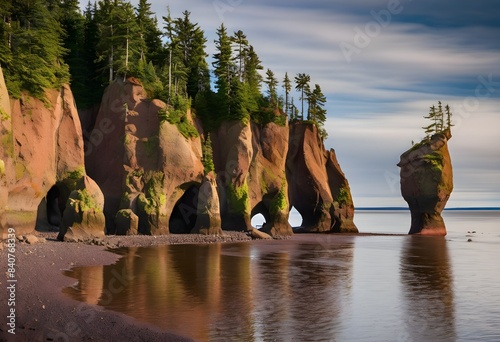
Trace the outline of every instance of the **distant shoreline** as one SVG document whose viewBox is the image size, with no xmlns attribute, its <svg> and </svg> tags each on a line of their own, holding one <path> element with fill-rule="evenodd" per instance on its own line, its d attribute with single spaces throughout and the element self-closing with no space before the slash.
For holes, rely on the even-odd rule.
<svg viewBox="0 0 500 342">
<path fill-rule="evenodd" d="M 500 211 L 500 207 L 454 207 L 452 208 L 445 208 L 444 211 Z M 354 209 L 357 211 L 409 211 L 409 208 L 403 207 L 358 207 Z"/>
</svg>

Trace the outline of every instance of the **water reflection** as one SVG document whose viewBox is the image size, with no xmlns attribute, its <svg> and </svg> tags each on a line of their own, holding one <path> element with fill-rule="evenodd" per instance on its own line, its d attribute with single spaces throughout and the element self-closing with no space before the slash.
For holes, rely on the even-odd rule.
<svg viewBox="0 0 500 342">
<path fill-rule="evenodd" d="M 148 248 L 130 248 L 122 251 L 124 256 L 117 264 L 98 268 L 76 268 L 66 274 L 79 279 L 78 285 L 64 291 L 74 298 L 93 304 L 98 304 L 200 341 L 216 341 L 239 340 L 252 341 L 275 340 L 333 340 L 342 323 L 341 313 L 349 300 L 352 278 L 353 243 L 350 239 L 344 239 L 342 243 L 335 240 L 319 243 L 316 236 L 313 241 L 304 243 L 264 241 L 257 243 L 194 245 L 177 245 Z M 92 287 L 88 282 L 92 278 Z"/>
<path fill-rule="evenodd" d="M 409 236 L 403 244 L 400 263 L 400 275 L 402 287 L 402 300 L 405 312 L 405 332 L 400 336 L 399 341 L 456 341 L 455 327 L 453 281 L 452 270 L 448 254 L 447 241 L 442 237 L 429 237 Z"/>
</svg>

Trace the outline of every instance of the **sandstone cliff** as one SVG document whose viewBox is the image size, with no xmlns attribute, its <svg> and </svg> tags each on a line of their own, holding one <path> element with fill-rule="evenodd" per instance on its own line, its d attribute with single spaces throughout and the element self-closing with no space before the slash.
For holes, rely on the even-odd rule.
<svg viewBox="0 0 500 342">
<path fill-rule="evenodd" d="M 409 150 L 402 154 L 398 165 L 401 169 L 400 173 L 401 181 L 401 192 L 411 211 L 411 225 L 409 234 L 435 235 L 446 235 L 446 228 L 441 213 L 445 206 L 453 189 L 453 172 L 447 142 L 452 137 L 449 129 L 441 133 L 433 135 L 430 139 L 415 145 Z"/>
<path fill-rule="evenodd" d="M 26 96 L 18 100 L 9 100 L 5 85 L 0 77 L 1 122 L 0 169 L 0 226 L 2 232 L 14 225 L 19 235 L 34 231 L 36 221 L 42 229 L 60 228 L 59 240 L 74 240 L 103 236 L 105 229 L 107 234 L 151 234 L 188 233 L 221 234 L 223 229 L 246 231 L 253 236 L 261 238 L 287 236 L 293 233 L 288 220 L 290 210 L 294 205 L 304 218 L 301 230 L 315 232 L 353 232 L 357 230 L 352 220 L 354 211 L 348 183 L 337 161 L 334 150 L 326 151 L 315 125 L 304 123 L 281 126 L 274 123 L 263 125 L 238 121 L 224 122 L 211 135 L 215 173 L 204 174 L 200 136 L 206 135 L 200 123 L 192 118 L 190 111 L 182 113 L 182 121 L 197 129 L 198 135 L 187 136 L 180 126 L 169 122 L 174 110 L 159 100 L 151 100 L 138 80 L 131 78 L 125 81 L 117 80 L 107 87 L 95 119 L 92 111 L 81 111 L 90 132 L 83 134 L 70 89 L 66 85 L 59 91 L 48 89 L 45 102 Z M 260 232 L 250 225 L 251 216 L 261 213 L 266 221 Z"/>
<path fill-rule="evenodd" d="M 59 90 L 47 90 L 43 101 L 31 97 L 25 94 L 21 99 L 10 100 L 0 68 L 0 86 L 1 112 L 0 131 L 1 136 L 0 153 L 0 231 L 5 232 L 9 226 L 15 228 L 17 236 L 33 232 L 37 223 L 42 229 L 60 225 L 65 207 L 70 194 L 75 188 L 78 180 L 85 175 L 84 162 L 84 150 L 81 127 L 78 115 L 70 88 L 66 85 Z"/>
<path fill-rule="evenodd" d="M 259 213 L 263 215 L 266 221 L 261 230 L 273 236 L 287 236 L 293 234 L 288 221 L 289 207 L 288 203 L 286 175 L 284 171 L 288 146 L 288 126 L 282 127 L 274 123 L 263 125 L 235 121 L 222 123 L 218 130 L 212 134 L 215 167 L 218 178 L 219 191 L 221 198 L 221 215 L 223 228 L 229 230 L 239 230 L 243 228 L 248 231 L 254 230 L 250 223 L 251 217 Z"/>
<path fill-rule="evenodd" d="M 297 122 L 290 125 L 290 138 L 289 149 L 286 164 L 286 170 L 289 190 L 290 206 L 294 206 L 302 216 L 303 222 L 298 231 L 315 232 L 358 232 L 353 220 L 354 208 L 349 185 L 337 161 L 334 150 L 326 151 L 315 124 Z"/>
<path fill-rule="evenodd" d="M 194 227 L 196 215 L 198 188 L 203 178 L 203 166 L 201 162 L 201 145 L 200 138 L 187 138 L 182 135 L 177 127 L 165 120 L 160 120 L 159 111 L 164 109 L 169 116 L 166 104 L 159 100 L 150 100 L 139 81 L 133 78 L 126 81 L 117 80 L 106 89 L 94 127 L 87 142 L 86 164 L 89 175 L 94 178 L 104 194 L 105 200 L 104 210 L 108 233 L 125 233 L 130 234 L 134 232 L 134 216 L 137 216 L 137 233 L 148 234 L 189 233 Z M 132 230 L 122 225 L 131 225 L 130 217 L 132 217 Z M 192 120 L 188 112 L 187 119 Z"/>
</svg>

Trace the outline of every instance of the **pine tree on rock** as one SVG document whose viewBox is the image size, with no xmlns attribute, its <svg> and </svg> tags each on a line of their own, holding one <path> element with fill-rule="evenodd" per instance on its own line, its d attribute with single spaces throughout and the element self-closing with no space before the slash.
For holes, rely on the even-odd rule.
<svg viewBox="0 0 500 342">
<path fill-rule="evenodd" d="M 305 97 L 304 95 L 310 81 L 310 76 L 304 73 L 300 73 L 295 76 L 296 90 L 297 90 L 301 92 L 301 120 L 303 120 L 304 116 L 304 101 Z"/>
<path fill-rule="evenodd" d="M 287 114 L 288 116 L 289 110 L 289 95 L 292 87 L 291 86 L 291 82 L 289 78 L 287 71 L 285 74 L 285 77 L 283 81 L 283 87 L 285 90 L 285 114 Z"/>
</svg>

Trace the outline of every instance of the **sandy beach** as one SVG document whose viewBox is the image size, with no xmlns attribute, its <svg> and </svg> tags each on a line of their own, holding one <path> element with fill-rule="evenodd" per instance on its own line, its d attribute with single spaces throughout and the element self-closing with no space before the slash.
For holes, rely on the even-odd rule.
<svg viewBox="0 0 500 342">
<path fill-rule="evenodd" d="M 74 267 L 112 264 L 118 260 L 120 256 L 108 250 L 115 247 L 144 246 L 184 243 L 208 243 L 250 240 L 244 233 L 229 233 L 219 237 L 194 235 L 146 236 L 108 236 L 101 240 L 96 240 L 90 243 L 72 243 L 56 241 L 56 233 L 36 233 L 37 238 L 43 238 L 47 241 L 33 244 L 17 241 L 15 247 L 15 310 L 15 335 L 9 333 L 8 318 L 10 308 L 6 300 L 9 296 L 8 286 L 13 285 L 7 282 L 9 251 L 5 243 L 0 251 L 1 269 L 0 288 L 2 289 L 0 337 L 0 341 L 184 341 L 190 340 L 136 321 L 122 314 L 104 309 L 98 306 L 85 304 L 69 298 L 62 293 L 62 289 L 73 285 L 75 280 L 63 275 L 63 271 Z"/>
</svg>

